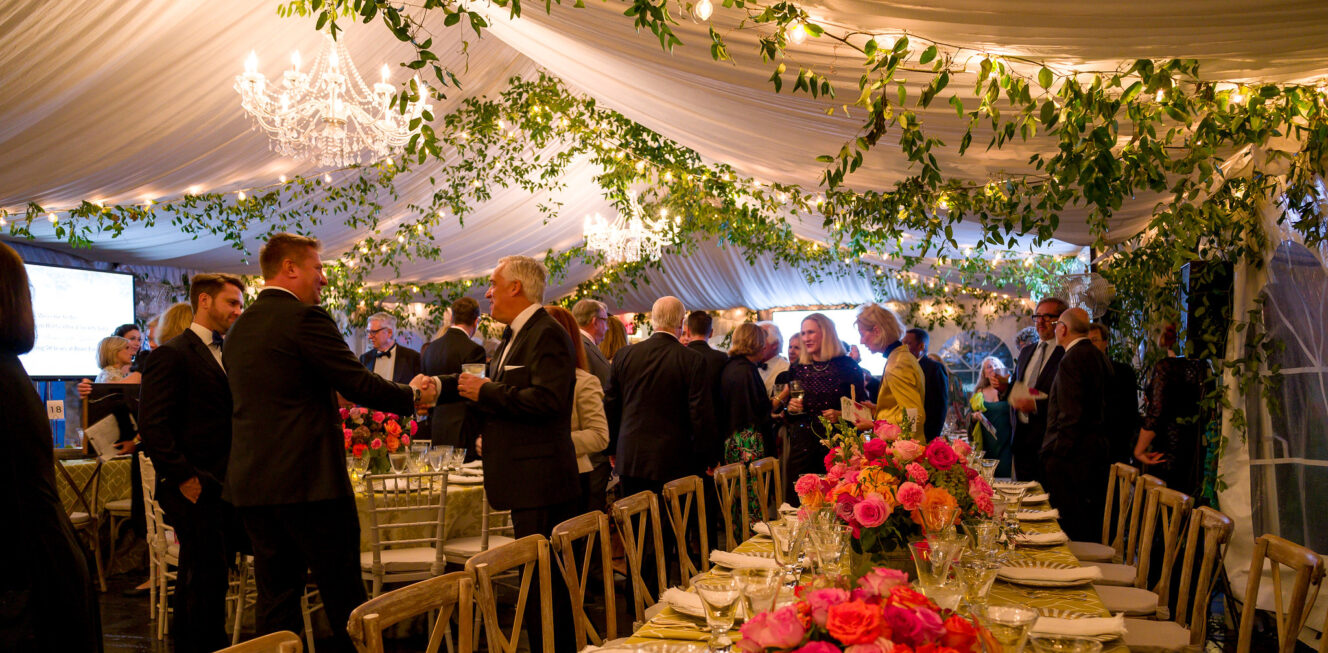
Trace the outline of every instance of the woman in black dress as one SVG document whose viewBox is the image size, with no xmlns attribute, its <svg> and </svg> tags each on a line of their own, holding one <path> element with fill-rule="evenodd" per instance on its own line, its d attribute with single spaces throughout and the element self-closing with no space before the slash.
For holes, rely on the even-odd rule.
<svg viewBox="0 0 1328 653">
<path fill-rule="evenodd" d="M 749 322 L 741 325 L 734 331 L 728 360 L 720 374 L 720 403 L 717 410 L 720 420 L 721 435 L 725 437 L 724 464 L 739 462 L 746 464 L 769 455 L 775 450 L 770 439 L 771 402 L 755 363 L 761 359 L 765 344 L 766 333 L 760 326 Z M 749 483 L 749 511 L 758 511 L 749 514 L 760 514 L 754 486 Z"/>
<path fill-rule="evenodd" d="M 1168 356 L 1155 364 L 1145 389 L 1146 400 L 1142 426 L 1134 450 L 1134 458 L 1144 465 L 1144 471 L 1162 479 L 1168 487 L 1198 497 L 1202 480 L 1202 435 L 1207 420 L 1202 418 L 1200 406 L 1210 378 L 1208 364 L 1204 361 L 1177 356 L 1174 351 L 1177 339 L 1175 325 L 1166 325 L 1158 341 Z"/>
<path fill-rule="evenodd" d="M 789 431 L 788 475 L 785 479 L 785 497 L 792 503 L 798 502 L 793 486 L 802 474 L 824 474 L 826 470 L 823 461 L 829 450 L 820 442 L 827 434 L 819 418 L 824 417 L 834 422 L 840 421 L 841 397 L 852 397 L 859 401 L 869 399 L 861 369 L 845 352 L 832 321 L 822 314 L 813 313 L 802 320 L 802 350 L 800 358 L 790 369 L 790 386 L 794 380 L 801 385 L 802 397 L 792 396 L 791 390 L 786 390 Z"/>
<path fill-rule="evenodd" d="M 0 556 L 11 563 L 0 577 L 0 649 L 15 652 L 101 651 L 99 610 L 88 562 L 59 497 L 55 483 L 52 433 L 43 405 L 18 356 L 32 350 L 36 338 L 28 278 L 20 256 L 8 246 L 0 242 L 0 414 L 4 415 L 3 443 L 4 455 L 0 457 L 0 507 L 13 529 L 0 542 Z"/>
</svg>

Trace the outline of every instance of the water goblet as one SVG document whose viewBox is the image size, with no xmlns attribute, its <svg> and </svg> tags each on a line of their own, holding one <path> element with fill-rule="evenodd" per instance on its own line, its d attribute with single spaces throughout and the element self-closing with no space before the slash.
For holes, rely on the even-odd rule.
<svg viewBox="0 0 1328 653">
<path fill-rule="evenodd" d="M 1036 653 L 1100 653 L 1102 646 L 1101 642 L 1095 639 L 1085 637 L 1037 635 L 1031 637 L 1029 642 Z"/>
<path fill-rule="evenodd" d="M 391 453 L 389 456 L 389 460 L 394 473 L 399 474 L 403 473 L 408 468 L 409 457 L 409 453 Z"/>
<path fill-rule="evenodd" d="M 711 632 L 710 646 L 711 650 L 720 651 L 727 650 L 733 643 L 726 634 L 734 625 L 741 592 L 736 578 L 729 576 L 711 576 L 695 581 L 693 585 L 704 606 L 707 625 Z"/>
<path fill-rule="evenodd" d="M 774 546 L 774 558 L 783 570 L 786 582 L 796 584 L 799 558 L 802 552 L 802 540 L 805 535 L 800 526 L 786 523 L 770 522 L 769 527 Z"/>
<path fill-rule="evenodd" d="M 837 574 L 841 571 L 839 564 L 848 541 L 849 532 L 847 526 L 840 524 L 833 524 L 827 527 L 809 529 L 808 536 L 815 558 L 817 574 Z"/>
<path fill-rule="evenodd" d="M 987 552 L 996 550 L 1000 531 L 999 523 L 991 520 L 964 520 L 963 525 L 964 529 L 971 541 L 971 548 L 977 552 Z"/>
<path fill-rule="evenodd" d="M 959 514 L 958 506 L 936 505 L 925 508 L 920 511 L 925 532 L 929 535 L 943 531 L 951 527 Z"/>
<path fill-rule="evenodd" d="M 928 540 L 909 542 L 909 551 L 914 562 L 919 585 L 925 594 L 929 593 L 930 589 L 939 584 L 939 576 L 935 560 L 936 550 L 932 548 Z"/>
<path fill-rule="evenodd" d="M 951 565 L 962 554 L 969 544 L 968 537 L 949 531 L 945 531 L 937 535 L 926 538 L 931 551 L 931 560 L 936 576 L 941 580 L 948 578 Z"/>
<path fill-rule="evenodd" d="M 1038 611 L 1021 605 L 992 605 L 976 612 L 976 616 L 1000 645 L 1002 653 L 1021 653 L 1027 642 L 1029 631 L 1038 618 Z"/>
<path fill-rule="evenodd" d="M 450 458 L 453 447 L 444 445 L 439 445 L 431 448 L 427 454 L 432 468 L 437 471 L 445 471 L 447 463 L 450 462 Z"/>
<path fill-rule="evenodd" d="M 1000 563 L 986 555 L 975 555 L 969 554 L 952 564 L 957 576 L 963 587 L 965 600 L 972 606 L 985 606 L 988 593 L 996 577 Z"/>
<path fill-rule="evenodd" d="M 983 459 L 979 461 L 980 470 L 979 470 L 984 479 L 989 485 L 993 483 L 996 468 L 999 464 L 999 460 L 989 459 Z"/>
<path fill-rule="evenodd" d="M 774 610 L 775 601 L 781 588 L 782 574 L 777 570 L 769 568 L 745 568 L 733 570 L 734 577 L 738 580 L 742 595 L 743 619 L 750 619 L 760 613 Z"/>
<path fill-rule="evenodd" d="M 455 447 L 454 446 L 451 457 L 451 467 L 454 471 L 460 469 L 464 464 L 467 451 L 465 448 Z"/>
</svg>

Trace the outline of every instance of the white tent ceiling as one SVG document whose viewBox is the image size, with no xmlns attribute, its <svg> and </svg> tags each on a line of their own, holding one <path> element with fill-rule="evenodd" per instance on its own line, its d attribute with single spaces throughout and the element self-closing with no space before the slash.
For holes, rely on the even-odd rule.
<svg viewBox="0 0 1328 653">
<path fill-rule="evenodd" d="M 270 153 L 265 136 L 250 130 L 231 84 L 249 50 L 257 50 L 262 71 L 274 75 L 294 48 L 311 55 L 320 45 L 311 20 L 277 18 L 275 0 L 143 0 L 107 3 L 55 3 L 21 0 L 0 4 L 0 206 L 19 211 L 28 201 L 65 208 L 88 198 L 121 203 L 180 196 L 190 187 L 221 192 L 273 183 L 279 175 L 311 174 L 317 169 Z M 856 134 L 857 120 L 824 116 L 825 102 L 773 92 L 749 31 L 732 30 L 743 14 L 717 7 L 712 23 L 727 36 L 736 63 L 715 63 L 708 56 L 706 25 L 685 18 L 675 28 L 685 46 L 662 53 L 653 34 L 635 33 L 619 2 L 575 8 L 530 3 L 517 21 L 494 7 L 492 32 L 470 44 L 468 57 L 443 44 L 434 48 L 466 86 L 436 109 L 441 115 L 467 95 L 495 94 L 511 75 L 530 75 L 542 67 L 600 102 L 712 159 L 764 180 L 816 186 L 822 168 L 813 159 Z M 1301 81 L 1328 74 L 1328 17 L 1320 2 L 1093 1 L 956 0 L 929 4 L 836 0 L 801 4 L 826 24 L 892 32 L 901 29 L 946 43 L 1038 58 L 1065 68 L 1103 69 L 1140 56 L 1200 58 L 1205 76 L 1217 79 Z M 403 279 L 447 279 L 483 274 L 499 255 L 567 248 L 579 242 L 582 216 L 611 212 L 583 164 L 568 176 L 561 218 L 543 225 L 534 206 L 540 199 L 516 190 L 498 193 L 460 226 L 439 227 L 432 235 L 443 251 L 440 260 L 406 264 Z M 664 291 L 680 295 L 691 307 L 717 308 L 862 301 L 869 293 L 867 284 L 849 279 L 808 286 L 794 271 L 748 265 L 737 252 L 704 245 L 699 256 L 667 259 L 648 287 L 628 294 L 623 308 L 639 309 Z M 130 229 L 117 239 L 100 238 L 88 256 L 105 260 L 253 272 L 221 238 L 194 238 L 165 226 Z M 1020 169 L 1042 142 L 941 158 L 948 175 L 978 180 Z M 347 22 L 347 45 L 362 73 L 373 73 L 381 63 L 407 61 L 411 54 L 378 23 L 367 26 Z M 860 188 L 885 188 L 908 172 L 903 157 L 882 145 L 849 183 Z M 1134 233 L 1149 216 L 1156 198 L 1140 197 L 1123 207 L 1112 222 L 1113 237 Z M 398 180 L 401 202 L 386 213 L 392 220 L 405 217 L 405 206 L 430 194 L 427 167 Z M 1042 251 L 1070 252 L 1091 240 L 1081 215 L 1063 215 L 1058 239 Z M 953 143 L 963 127 L 946 104 L 923 114 L 929 131 Z M 317 230 L 331 256 L 347 250 L 362 235 L 339 225 L 322 225 Z M 830 41 L 811 39 L 795 50 L 799 61 L 827 65 L 837 53 Z M 845 95 L 856 87 L 854 54 L 841 50 L 836 80 Z M 460 43 L 461 29 L 434 25 L 435 43 Z M 819 223 L 795 224 L 799 235 L 823 238 Z M 568 283 L 588 278 L 592 270 L 573 269 Z M 972 228 L 960 230 L 959 241 L 975 237 Z M 972 87 L 960 78 L 950 88 Z"/>
</svg>

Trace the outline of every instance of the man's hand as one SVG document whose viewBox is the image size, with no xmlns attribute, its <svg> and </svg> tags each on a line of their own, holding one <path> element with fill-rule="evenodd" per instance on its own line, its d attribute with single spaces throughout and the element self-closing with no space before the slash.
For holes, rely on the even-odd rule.
<svg viewBox="0 0 1328 653">
<path fill-rule="evenodd" d="M 458 376 L 458 393 L 463 397 L 474 401 L 478 401 L 480 389 L 483 385 L 489 382 L 486 378 L 463 373 Z"/>
<path fill-rule="evenodd" d="M 482 436 L 476 437 L 475 447 L 475 451 L 477 456 L 482 457 Z"/>
<path fill-rule="evenodd" d="M 136 445 L 133 440 L 124 440 L 126 441 L 117 442 L 113 444 L 118 453 L 123 455 L 135 453 Z"/>
<path fill-rule="evenodd" d="M 202 486 L 199 478 L 196 476 L 180 484 L 179 488 L 182 495 L 192 503 L 197 503 L 201 495 Z"/>
<path fill-rule="evenodd" d="M 1025 399 L 1016 400 L 1011 402 L 1015 409 L 1026 414 L 1031 414 L 1036 412 L 1036 404 L 1034 399 L 1030 398 L 1023 398 Z"/>
<path fill-rule="evenodd" d="M 77 393 L 81 399 L 85 399 L 90 395 L 92 388 L 92 382 L 90 379 L 84 378 L 77 384 Z"/>
<path fill-rule="evenodd" d="M 420 390 L 420 398 L 416 403 L 416 409 L 421 410 L 431 407 L 437 403 L 438 389 L 434 378 L 420 374 L 413 378 L 410 383 L 410 387 L 415 388 Z"/>
</svg>

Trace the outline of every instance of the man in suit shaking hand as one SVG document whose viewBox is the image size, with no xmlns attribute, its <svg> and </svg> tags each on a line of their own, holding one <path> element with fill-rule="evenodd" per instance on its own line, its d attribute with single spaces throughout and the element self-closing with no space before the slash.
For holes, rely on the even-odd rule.
<svg viewBox="0 0 1328 653">
<path fill-rule="evenodd" d="M 479 302 L 469 297 L 462 297 L 451 305 L 452 324 L 442 335 L 424 346 L 422 373 L 428 376 L 437 376 L 461 373 L 463 364 L 485 364 L 486 356 L 483 347 L 472 340 L 480 315 Z M 469 414 L 468 401 L 458 396 L 453 401 L 441 401 L 433 408 L 430 418 L 432 444 L 467 448 L 467 458 L 474 459 L 478 457 L 475 451 L 475 440 L 478 435 L 478 419 Z"/>
<path fill-rule="evenodd" d="M 396 343 L 395 336 L 396 318 L 387 313 L 379 312 L 369 318 L 366 331 L 370 342 L 373 348 L 360 356 L 360 361 L 367 368 L 382 377 L 397 383 L 408 383 L 421 371 L 421 354 L 415 350 Z"/>
<path fill-rule="evenodd" d="M 145 453 L 151 458 L 156 471 L 156 496 L 180 544 L 177 587 L 188 589 L 174 593 L 172 635 L 176 652 L 210 652 L 231 644 L 225 632 L 228 569 L 236 551 L 249 549 L 233 507 L 221 498 L 232 441 L 232 398 L 222 360 L 224 337 L 242 312 L 244 284 L 238 277 L 226 274 L 200 274 L 193 277 L 189 287 L 194 320 L 183 333 L 153 349 L 154 355 L 146 362 L 142 380 L 139 428 Z"/>
<path fill-rule="evenodd" d="M 492 301 L 491 317 L 506 325 L 502 341 L 489 364 L 485 378 L 467 374 L 432 377 L 442 402 L 461 397 L 472 401 L 471 411 L 480 418 L 481 446 L 486 496 L 494 509 L 510 509 L 515 538 L 536 534 L 550 536 L 555 525 L 577 514 L 580 486 L 571 429 L 576 363 L 573 344 L 567 331 L 542 308 L 546 274 L 543 264 L 525 255 L 502 257 L 493 272 L 486 298 Z M 558 573 L 553 576 L 556 651 L 574 651 L 568 596 Z M 532 651 L 542 651 L 538 602 L 529 601 L 526 613 Z"/>
<path fill-rule="evenodd" d="M 266 286 L 231 329 L 222 358 L 234 403 L 232 425 L 233 437 L 224 494 L 238 509 L 253 546 L 257 589 L 256 627 L 259 634 L 303 628 L 300 601 L 306 582 L 306 569 L 312 572 L 334 632 L 335 649 L 354 650 L 345 628 L 350 611 L 368 598 L 360 577 L 359 528 L 352 488 L 345 467 L 344 439 L 335 394 L 372 409 L 410 415 L 417 403 L 434 401 L 434 392 L 385 380 L 364 367 L 348 347 L 331 316 L 318 305 L 321 288 L 326 285 L 316 239 L 281 232 L 270 237 L 259 255 Z"/>
</svg>

